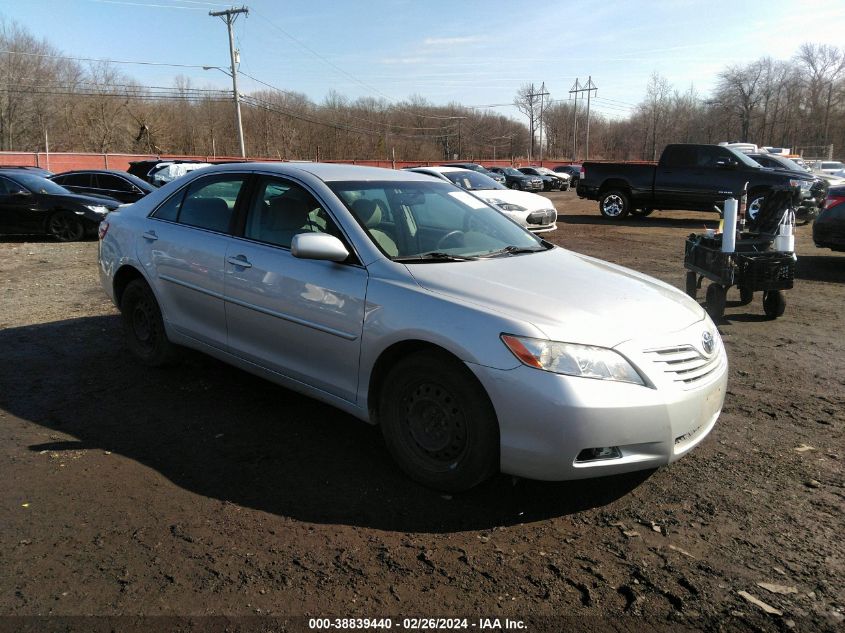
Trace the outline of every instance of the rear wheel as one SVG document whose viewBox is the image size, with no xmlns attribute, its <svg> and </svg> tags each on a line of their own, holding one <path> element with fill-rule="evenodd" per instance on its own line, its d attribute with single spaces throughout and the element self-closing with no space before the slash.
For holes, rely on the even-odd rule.
<svg viewBox="0 0 845 633">
<path fill-rule="evenodd" d="M 609 190 L 603 194 L 599 201 L 599 208 L 602 215 L 607 218 L 616 220 L 623 219 L 627 216 L 630 210 L 630 203 L 628 195 L 624 192 L 620 190 Z"/>
<path fill-rule="evenodd" d="M 723 319 L 726 302 L 726 291 L 724 287 L 718 284 L 710 284 L 707 289 L 706 300 L 707 310 L 713 320 L 717 321 Z"/>
<path fill-rule="evenodd" d="M 697 282 L 697 274 L 691 270 L 686 273 L 686 294 L 692 298 L 696 300 L 698 287 Z"/>
<path fill-rule="evenodd" d="M 148 366 L 162 366 L 172 361 L 175 355 L 175 347 L 167 338 L 159 306 L 150 288 L 144 280 L 136 279 L 129 283 L 123 293 L 120 305 L 126 344 L 132 354 Z"/>
<path fill-rule="evenodd" d="M 383 435 L 389 451 L 402 470 L 411 478 L 430 487 L 451 491 L 467 490 L 494 474 L 498 467 L 499 437 L 495 413 L 484 390 L 464 366 L 445 354 L 422 352 L 405 358 L 393 367 L 385 379 L 379 400 L 379 417 Z"/>
<path fill-rule="evenodd" d="M 47 232 L 57 240 L 63 242 L 74 241 L 78 241 L 84 238 L 85 234 L 85 225 L 81 218 L 72 213 L 65 211 L 61 211 L 52 215 L 49 219 L 47 225 Z"/>
<path fill-rule="evenodd" d="M 776 319 L 784 314 L 786 305 L 785 296 L 781 290 L 764 291 L 763 298 L 764 313 L 771 319 Z"/>
</svg>

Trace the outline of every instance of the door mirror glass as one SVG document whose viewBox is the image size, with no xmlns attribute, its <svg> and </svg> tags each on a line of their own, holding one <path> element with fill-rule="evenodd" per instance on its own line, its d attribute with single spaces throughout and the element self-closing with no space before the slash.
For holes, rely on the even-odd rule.
<svg viewBox="0 0 845 633">
<path fill-rule="evenodd" d="M 323 233 L 300 233 L 293 236 L 291 244 L 291 254 L 298 258 L 340 262 L 344 261 L 349 257 L 349 253 L 345 246 L 337 237 Z"/>
</svg>

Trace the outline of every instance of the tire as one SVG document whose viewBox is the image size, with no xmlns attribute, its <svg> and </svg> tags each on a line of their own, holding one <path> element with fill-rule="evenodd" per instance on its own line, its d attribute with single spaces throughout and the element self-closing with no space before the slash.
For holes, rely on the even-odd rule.
<svg viewBox="0 0 845 633">
<path fill-rule="evenodd" d="M 778 290 L 773 290 L 763 292 L 763 301 L 764 311 L 767 317 L 771 319 L 776 319 L 784 314 L 786 305 L 785 296 L 783 292 Z"/>
<path fill-rule="evenodd" d="M 708 287 L 706 295 L 706 300 L 707 310 L 713 320 L 718 321 L 723 319 L 726 302 L 726 291 L 724 287 L 718 284 L 711 283 Z"/>
<path fill-rule="evenodd" d="M 174 359 L 176 348 L 167 338 L 159 306 L 151 290 L 145 281 L 137 279 L 130 282 L 125 289 L 122 296 L 120 306 L 126 344 L 131 353 L 147 366 L 155 367 L 167 365 Z"/>
<path fill-rule="evenodd" d="M 522 189 L 521 185 L 517 182 L 513 182 L 510 186 L 511 189 L 520 190 Z"/>
<path fill-rule="evenodd" d="M 85 237 L 86 232 L 86 228 L 83 220 L 71 212 L 64 211 L 60 211 L 50 216 L 47 222 L 47 232 L 55 239 L 60 242 L 79 241 Z"/>
<path fill-rule="evenodd" d="M 628 194 L 620 190 L 609 190 L 602 195 L 599 201 L 599 208 L 602 215 L 607 218 L 615 220 L 619 220 L 623 219 L 629 214 L 630 208 L 630 203 Z"/>
<path fill-rule="evenodd" d="M 494 474 L 498 470 L 499 454 L 499 432 L 494 410 L 484 390 L 466 368 L 452 358 L 441 353 L 421 352 L 404 358 L 393 367 L 385 378 L 379 400 L 379 418 L 383 435 L 389 451 L 401 469 L 412 479 L 429 487 L 454 492 L 470 489 Z"/>
<path fill-rule="evenodd" d="M 691 270 L 686 273 L 686 294 L 692 298 L 692 299 L 696 299 L 697 295 L 698 285 L 697 274 Z"/>
<path fill-rule="evenodd" d="M 631 215 L 638 217 L 646 217 L 652 214 L 653 209 L 649 208 L 639 208 L 637 209 L 631 209 L 630 211 Z"/>
<path fill-rule="evenodd" d="M 746 305 L 750 304 L 753 300 L 753 296 L 754 292 L 750 289 L 742 287 L 739 288 L 740 296 L 740 305 Z"/>
</svg>

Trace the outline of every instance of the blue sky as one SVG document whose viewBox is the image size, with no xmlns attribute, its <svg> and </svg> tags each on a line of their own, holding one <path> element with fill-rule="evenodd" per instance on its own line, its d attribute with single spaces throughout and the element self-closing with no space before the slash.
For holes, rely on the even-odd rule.
<svg viewBox="0 0 845 633">
<path fill-rule="evenodd" d="M 765 55 L 787 60 L 804 41 L 845 45 L 845 1 L 815 0 L 626 2 L 609 0 L 603 2 L 557 1 L 538 2 L 455 0 L 333 0 L 246 1 L 250 15 L 237 21 L 235 30 L 243 71 L 279 88 L 301 92 L 319 103 L 332 89 L 350 98 L 369 96 L 399 101 L 417 93 L 436 105 L 455 102 L 465 105 L 509 104 L 524 81 L 544 82 L 553 99 L 565 99 L 576 78 L 591 75 L 598 88 L 593 106 L 608 116 L 623 116 L 642 98 L 651 72 L 659 72 L 682 92 L 691 86 L 706 95 L 715 83 L 716 73 L 727 65 L 745 63 Z M 232 5 L 217 2 L 193 0 L 0 0 L 0 16 L 16 21 L 70 56 L 202 65 L 229 66 L 225 25 L 207 12 Z M 119 68 L 145 85 L 170 86 L 177 74 L 190 77 L 195 87 L 230 88 L 230 80 L 218 71 L 123 64 Z M 495 107 L 493 111 L 520 118 L 513 107 Z M 242 92 L 262 87 L 244 78 Z"/>
</svg>

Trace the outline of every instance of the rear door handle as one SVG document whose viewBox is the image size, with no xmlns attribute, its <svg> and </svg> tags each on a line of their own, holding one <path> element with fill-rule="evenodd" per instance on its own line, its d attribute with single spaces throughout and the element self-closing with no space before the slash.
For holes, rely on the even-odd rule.
<svg viewBox="0 0 845 633">
<path fill-rule="evenodd" d="M 156 231 L 151 230 L 142 234 L 142 237 L 148 240 L 153 241 L 157 240 L 158 238 L 155 232 Z"/>
<path fill-rule="evenodd" d="M 235 256 L 229 257 L 228 256 L 227 261 L 229 264 L 243 268 L 250 268 L 253 266 L 244 255 L 239 255 Z"/>
</svg>

